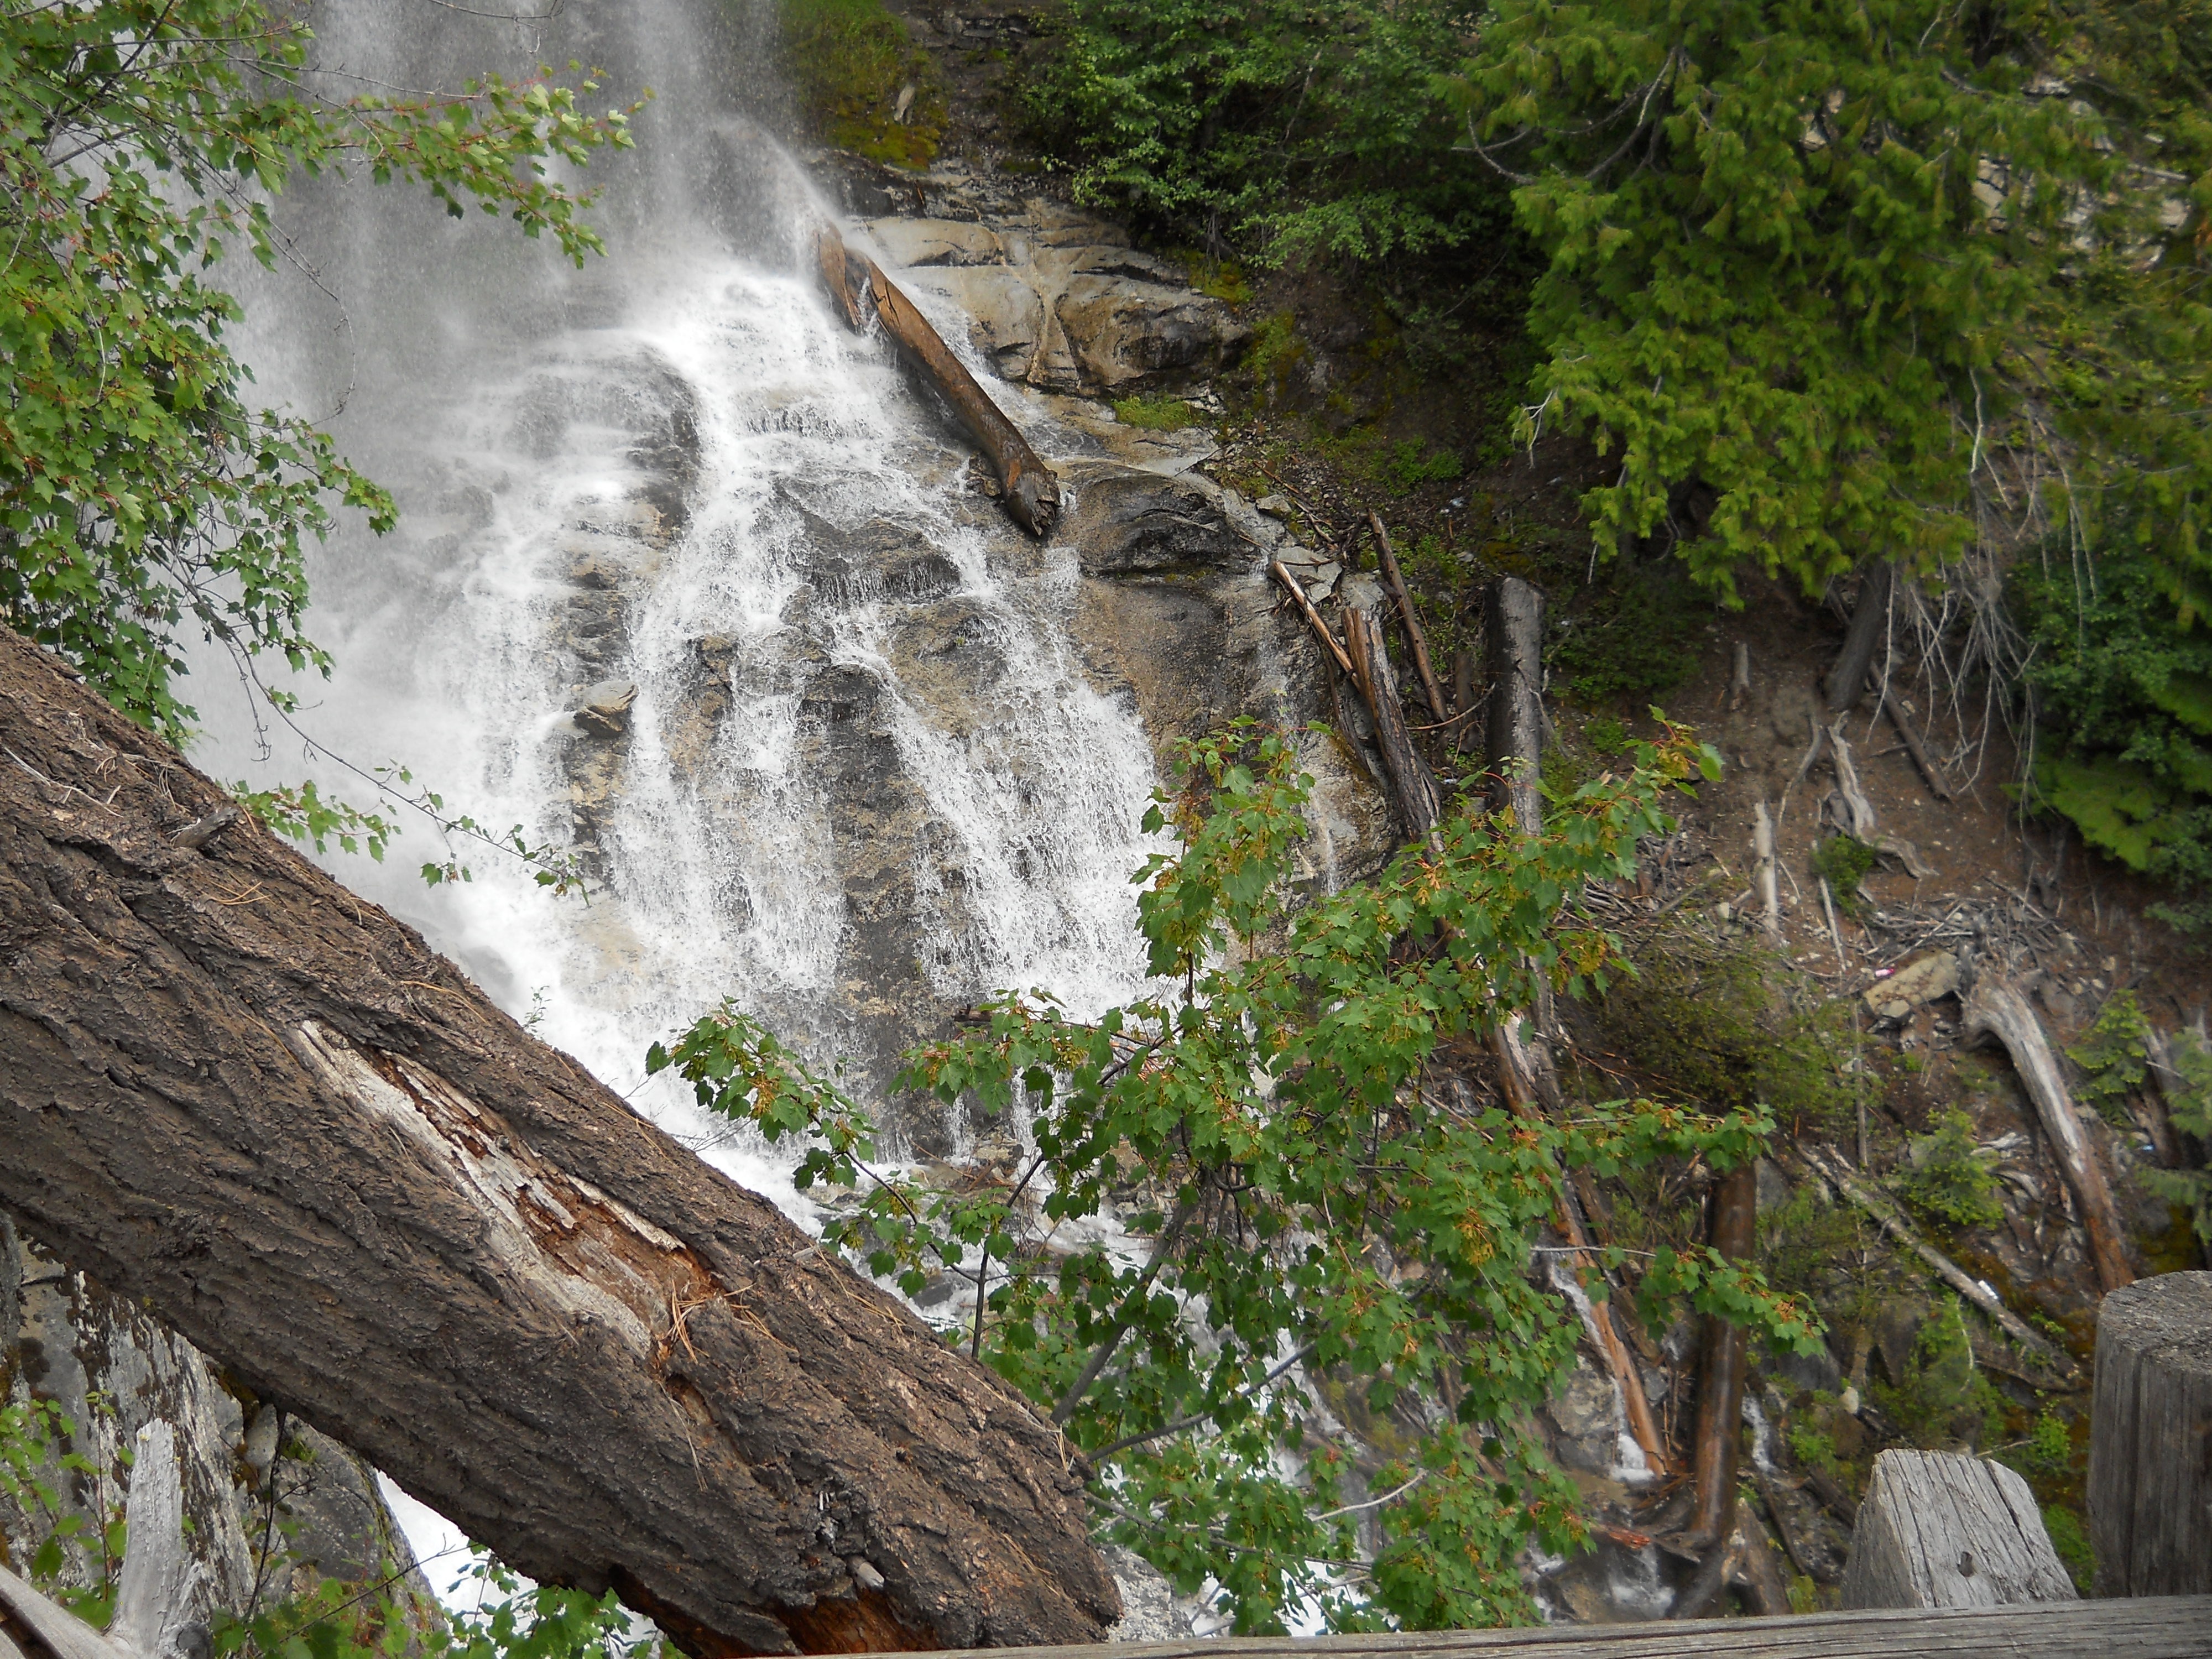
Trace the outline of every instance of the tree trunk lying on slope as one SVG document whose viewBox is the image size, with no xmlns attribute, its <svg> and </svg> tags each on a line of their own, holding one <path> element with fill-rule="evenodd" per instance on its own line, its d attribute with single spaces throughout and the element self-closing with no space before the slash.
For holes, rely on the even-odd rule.
<svg viewBox="0 0 2212 1659">
<path fill-rule="evenodd" d="M 1079 1463 L 1008 1386 L 951 1351 L 898 1304 L 829 1258 L 771 1205 L 710 1170 L 563 1056 L 532 1038 L 415 934 L 240 817 L 207 829 L 228 805 L 222 790 L 60 672 L 49 655 L 0 629 L 0 1201 L 61 1255 L 154 1309 L 260 1394 L 349 1443 L 528 1575 L 597 1590 L 613 1586 L 696 1655 L 1097 1641 L 1118 1598 L 1088 1540 Z"/>
<path fill-rule="evenodd" d="M 913 368 L 944 398 L 990 461 L 1002 486 L 1006 509 L 1021 526 L 1039 538 L 1048 535 L 1061 510 L 1059 484 L 1015 426 L 999 409 L 907 296 L 872 261 L 848 249 L 835 229 L 824 224 L 816 233 L 816 252 L 822 281 L 848 325 L 857 331 L 874 315 Z"/>
</svg>

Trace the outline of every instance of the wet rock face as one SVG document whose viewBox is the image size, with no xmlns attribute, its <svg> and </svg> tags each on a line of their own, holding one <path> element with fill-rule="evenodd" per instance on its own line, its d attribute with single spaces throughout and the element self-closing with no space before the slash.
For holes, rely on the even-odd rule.
<svg viewBox="0 0 2212 1659">
<path fill-rule="evenodd" d="M 1062 527 L 1085 579 L 1072 628 L 1102 689 L 1133 699 L 1165 776 L 1176 740 L 1200 738 L 1246 714 L 1297 734 L 1302 766 L 1316 780 L 1310 811 L 1315 831 L 1299 848 L 1302 881 L 1326 891 L 1378 869 L 1395 849 L 1387 802 L 1358 743 L 1364 728 L 1353 726 L 1352 742 L 1307 731 L 1312 722 L 1334 718 L 1316 645 L 1297 617 L 1279 611 L 1264 567 L 1279 534 L 1236 494 L 1195 473 L 1158 472 L 1089 460 L 1065 469 L 1073 501 Z"/>
<path fill-rule="evenodd" d="M 82 1517 L 92 1536 L 127 1493 L 117 1455 L 148 1422 L 164 1419 L 174 1428 L 191 1556 L 206 1570 L 192 1617 L 203 1625 L 218 1610 L 241 1610 L 252 1601 L 258 1576 L 264 1600 L 307 1588 L 316 1575 L 355 1581 L 412 1560 L 366 1463 L 310 1426 L 257 1405 L 254 1434 L 243 1404 L 194 1346 L 142 1310 L 54 1259 L 0 1214 L 0 1399 L 16 1404 L 34 1397 L 54 1402 L 76 1427 L 73 1437 L 51 1450 L 79 1454 L 98 1474 L 46 1472 L 64 1514 Z M 0 1557 L 21 1568 L 60 1516 L 23 1508 L 0 1492 Z M 88 1563 L 73 1556 L 64 1577 L 73 1585 L 88 1583 Z"/>
<path fill-rule="evenodd" d="M 1195 291 L 1178 268 L 1128 246 L 1128 234 L 1118 227 L 1042 199 L 1017 196 L 1004 185 L 950 163 L 921 178 L 895 174 L 849 157 L 827 158 L 848 210 L 861 218 L 896 279 L 922 295 L 935 295 L 962 314 L 973 345 L 1002 378 L 1053 392 L 1108 397 L 1194 385 L 1227 366 L 1249 331 L 1221 301 Z"/>
</svg>

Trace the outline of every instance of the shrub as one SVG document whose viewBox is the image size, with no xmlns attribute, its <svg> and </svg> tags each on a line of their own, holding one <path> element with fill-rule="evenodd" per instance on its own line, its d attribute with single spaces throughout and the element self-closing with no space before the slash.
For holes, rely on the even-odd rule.
<svg viewBox="0 0 2212 1659">
<path fill-rule="evenodd" d="M 1953 1107 L 1939 1115 L 1935 1132 L 1911 1141 L 1906 1165 L 1894 1177 L 1893 1184 L 1910 1205 L 1926 1217 L 1959 1226 L 1990 1226 L 2002 1221 L 1994 1156 L 1978 1146 L 1972 1121 L 1963 1111 Z"/>
<path fill-rule="evenodd" d="M 1815 848 L 1809 860 L 1812 875 L 1826 884 L 1838 909 L 1848 916 L 1857 916 L 1863 903 L 1859 887 L 1874 867 L 1877 856 L 1874 849 L 1848 835 L 1838 834 L 1824 838 Z"/>
<path fill-rule="evenodd" d="M 2125 1104 L 2128 1095 L 2142 1083 L 2148 1073 L 2148 1042 L 2150 1029 L 2133 990 L 2123 988 L 2109 998 L 2089 1028 L 2065 1053 L 2082 1071 L 2075 1091 L 2117 1127 L 2130 1127 L 2131 1121 Z"/>
</svg>

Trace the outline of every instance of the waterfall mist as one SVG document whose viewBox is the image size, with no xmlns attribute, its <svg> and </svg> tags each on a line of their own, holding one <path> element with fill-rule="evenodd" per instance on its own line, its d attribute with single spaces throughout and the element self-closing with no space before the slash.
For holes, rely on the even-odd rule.
<svg viewBox="0 0 2212 1659">
<path fill-rule="evenodd" d="M 643 1049 L 730 996 L 824 1062 L 845 1057 L 857 1092 L 881 1105 L 896 1051 L 992 988 L 1045 984 L 1081 1009 L 1126 996 L 1142 977 L 1131 883 L 1153 763 L 1133 707 L 1094 690 L 1066 633 L 1078 580 L 1072 554 L 1030 543 L 969 487 L 967 448 L 900 374 L 886 343 L 846 333 L 811 279 L 805 230 L 825 207 L 769 131 L 772 7 L 719 0 L 571 5 L 521 21 L 409 1 L 318 9 L 314 66 L 331 93 L 450 90 L 486 69 L 515 78 L 571 59 L 605 71 L 598 106 L 658 94 L 635 122 L 637 149 L 593 166 L 608 254 L 580 271 L 480 214 L 456 222 L 422 193 L 355 179 L 299 185 L 276 205 L 297 257 L 270 276 L 235 275 L 252 326 L 240 343 L 270 400 L 327 421 L 344 453 L 399 500 L 399 529 L 378 539 L 353 518 L 314 562 L 313 632 L 338 660 L 332 681 L 290 681 L 316 742 L 366 768 L 395 760 L 490 828 L 581 848 L 594 878 L 590 903 L 548 896 L 514 860 L 457 842 L 474 879 L 431 890 L 412 872 L 447 852 L 433 827 L 410 814 L 385 865 L 331 855 L 340 878 L 422 928 L 505 1006 L 735 1175 L 805 1216 L 776 1158 L 748 1137 L 709 1137 L 679 1091 L 641 1084 Z M 364 806 L 371 794 L 231 689 L 228 661 L 210 651 L 193 676 L 207 769 L 258 787 L 308 776 Z M 635 684 L 626 732 L 592 734 L 571 719 L 594 685 Z M 904 1146 L 955 1151 L 968 1128 L 908 1103 L 890 1112 Z M 976 365 L 986 383 L 1034 432 L 1043 416 Z"/>
</svg>

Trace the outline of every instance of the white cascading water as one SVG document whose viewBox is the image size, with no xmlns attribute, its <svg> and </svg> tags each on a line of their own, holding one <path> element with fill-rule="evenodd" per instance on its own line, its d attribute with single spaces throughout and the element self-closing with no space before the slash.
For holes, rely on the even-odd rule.
<svg viewBox="0 0 2212 1659">
<path fill-rule="evenodd" d="M 489 20 L 425 0 L 319 10 L 316 62 L 332 91 L 453 89 L 471 72 L 580 60 L 606 70 L 600 106 L 657 90 L 636 125 L 638 152 L 594 164 L 609 254 L 578 273 L 504 223 L 451 221 L 418 192 L 354 180 L 288 194 L 278 211 L 298 234 L 299 264 L 241 289 L 256 332 L 241 342 L 266 397 L 328 422 L 343 452 L 399 498 L 400 529 L 381 540 L 349 523 L 316 560 L 312 632 L 338 659 L 332 682 L 293 682 L 314 739 L 363 766 L 396 760 L 488 825 L 559 844 L 586 822 L 601 878 L 588 904 L 547 896 L 513 860 L 456 842 L 474 880 L 430 890 L 411 872 L 445 848 L 415 817 L 383 866 L 331 854 L 337 875 L 417 925 L 507 1007 L 678 1133 L 703 1128 L 666 1079 L 641 1087 L 643 1050 L 730 996 L 825 1061 L 854 1052 L 879 1085 L 885 1055 L 957 1004 L 999 986 L 1047 985 L 1079 1009 L 1126 997 L 1142 976 L 1131 884 L 1152 762 L 1133 709 L 1091 689 L 1065 630 L 1078 582 L 1072 553 L 1028 543 L 965 486 L 968 450 L 901 376 L 886 342 L 847 333 L 809 277 L 802 230 L 823 204 L 745 111 L 763 102 L 765 8 L 731 0 L 572 4 L 529 21 Z M 309 776 L 364 805 L 369 793 L 273 727 L 264 747 L 218 657 L 195 675 L 204 769 L 257 785 Z M 635 683 L 626 753 L 614 767 L 570 720 L 586 684 Z M 727 1137 L 708 1155 L 803 1217 L 779 1156 Z M 979 376 L 1048 449 L 1042 413 L 977 366 Z M 907 1124 L 916 1139 L 957 1142 L 961 1127 Z M 959 319 L 938 317 L 964 355 Z M 868 843 L 888 823 L 906 840 Z"/>
</svg>

